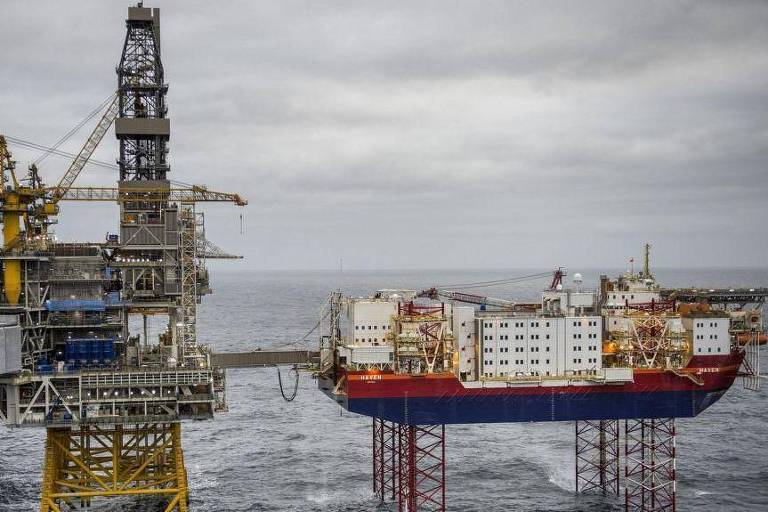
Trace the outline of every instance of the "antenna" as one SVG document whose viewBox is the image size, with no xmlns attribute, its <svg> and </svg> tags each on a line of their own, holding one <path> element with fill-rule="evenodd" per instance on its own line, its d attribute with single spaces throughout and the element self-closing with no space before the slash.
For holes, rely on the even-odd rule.
<svg viewBox="0 0 768 512">
<path fill-rule="evenodd" d="M 644 253 L 644 262 L 643 273 L 646 278 L 651 278 L 650 267 L 650 254 L 651 244 L 646 242 Z"/>
</svg>

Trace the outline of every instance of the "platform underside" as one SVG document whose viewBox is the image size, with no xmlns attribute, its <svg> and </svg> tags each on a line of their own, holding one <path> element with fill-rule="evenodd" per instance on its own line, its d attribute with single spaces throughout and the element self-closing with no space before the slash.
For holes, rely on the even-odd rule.
<svg viewBox="0 0 768 512">
<path fill-rule="evenodd" d="M 728 389 L 702 391 L 693 390 L 660 392 L 567 394 L 553 390 L 550 394 L 528 395 L 505 395 L 393 398 L 358 398 L 345 400 L 342 404 L 351 412 L 404 424 L 450 424 L 560 421 L 645 418 L 692 417 L 697 415 L 721 398 Z"/>
</svg>

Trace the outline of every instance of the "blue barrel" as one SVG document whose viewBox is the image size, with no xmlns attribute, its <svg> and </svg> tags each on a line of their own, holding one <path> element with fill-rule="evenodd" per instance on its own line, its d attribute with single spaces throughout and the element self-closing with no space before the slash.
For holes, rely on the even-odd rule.
<svg viewBox="0 0 768 512">
<path fill-rule="evenodd" d="M 88 365 L 90 358 L 89 346 L 87 340 L 77 340 L 77 358 L 80 365 Z"/>
<path fill-rule="evenodd" d="M 68 365 L 74 364 L 78 356 L 76 346 L 74 340 L 67 340 L 65 348 L 65 359 Z"/>
<path fill-rule="evenodd" d="M 106 364 L 113 362 L 115 358 L 115 354 L 114 341 L 113 339 L 107 339 L 102 341 L 102 361 Z"/>
<path fill-rule="evenodd" d="M 92 364 L 97 365 L 101 362 L 101 340 L 89 340 L 88 343 L 89 347 L 90 359 Z"/>
</svg>

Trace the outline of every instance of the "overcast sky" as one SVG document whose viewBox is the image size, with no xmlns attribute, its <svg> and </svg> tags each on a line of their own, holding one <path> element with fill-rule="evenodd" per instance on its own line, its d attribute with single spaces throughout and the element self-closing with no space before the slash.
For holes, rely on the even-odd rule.
<svg viewBox="0 0 768 512">
<path fill-rule="evenodd" d="M 170 178 L 243 194 L 251 203 L 245 210 L 226 205 L 205 205 L 208 237 L 225 249 L 246 255 L 245 267 L 272 269 L 336 268 L 341 257 L 345 268 L 617 267 L 641 253 L 642 242 L 652 241 L 658 266 L 765 266 L 768 247 L 768 1 L 571 2 L 447 0 L 395 2 L 202 1 L 158 0 L 144 5 L 162 8 L 162 46 L 172 130 Z M 124 41 L 126 1 L 3 1 L 3 28 L 0 33 L 0 132 L 49 146 L 116 88 L 115 68 Z M 98 240 L 116 228 L 116 206 L 66 202 L 57 232 L 60 239 Z M 118 173 L 90 166 L 78 183 L 114 185 Z M 55 183 L 68 161 L 51 156 L 41 168 L 48 182 Z M 118 148 L 111 131 L 94 157 L 114 162 Z M 11 148 L 23 167 L 38 155 L 20 148 Z M 84 129 L 64 149 L 75 152 L 89 133 Z"/>
</svg>

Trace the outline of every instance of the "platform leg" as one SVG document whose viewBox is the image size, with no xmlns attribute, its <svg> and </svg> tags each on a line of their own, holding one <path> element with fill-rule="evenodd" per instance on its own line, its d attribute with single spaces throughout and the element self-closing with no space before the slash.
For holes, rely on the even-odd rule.
<svg viewBox="0 0 768 512">
<path fill-rule="evenodd" d="M 178 423 L 164 423 L 127 426 L 84 426 L 78 429 L 48 429 L 44 458 L 43 478 L 41 492 L 41 512 L 61 512 L 63 503 L 73 508 L 90 506 L 92 499 L 120 496 L 162 496 L 169 500 L 164 512 L 186 512 L 188 505 L 187 476 L 184 465 L 180 427 Z"/>
<path fill-rule="evenodd" d="M 398 433 L 398 511 L 403 512 L 445 512 L 445 425 L 399 425 Z"/>
<path fill-rule="evenodd" d="M 600 420 L 596 421 L 577 421 L 575 426 L 576 442 L 576 492 L 586 492 L 597 490 L 605 494 L 619 495 L 620 454 L 619 439 L 619 420 Z"/>
<path fill-rule="evenodd" d="M 395 501 L 397 494 L 397 453 L 396 448 L 399 425 L 376 418 L 373 418 L 373 485 L 374 493 L 383 501 Z"/>
<path fill-rule="evenodd" d="M 674 418 L 661 419 L 625 420 L 625 506 L 627 512 L 676 512 L 675 423 Z"/>
</svg>

